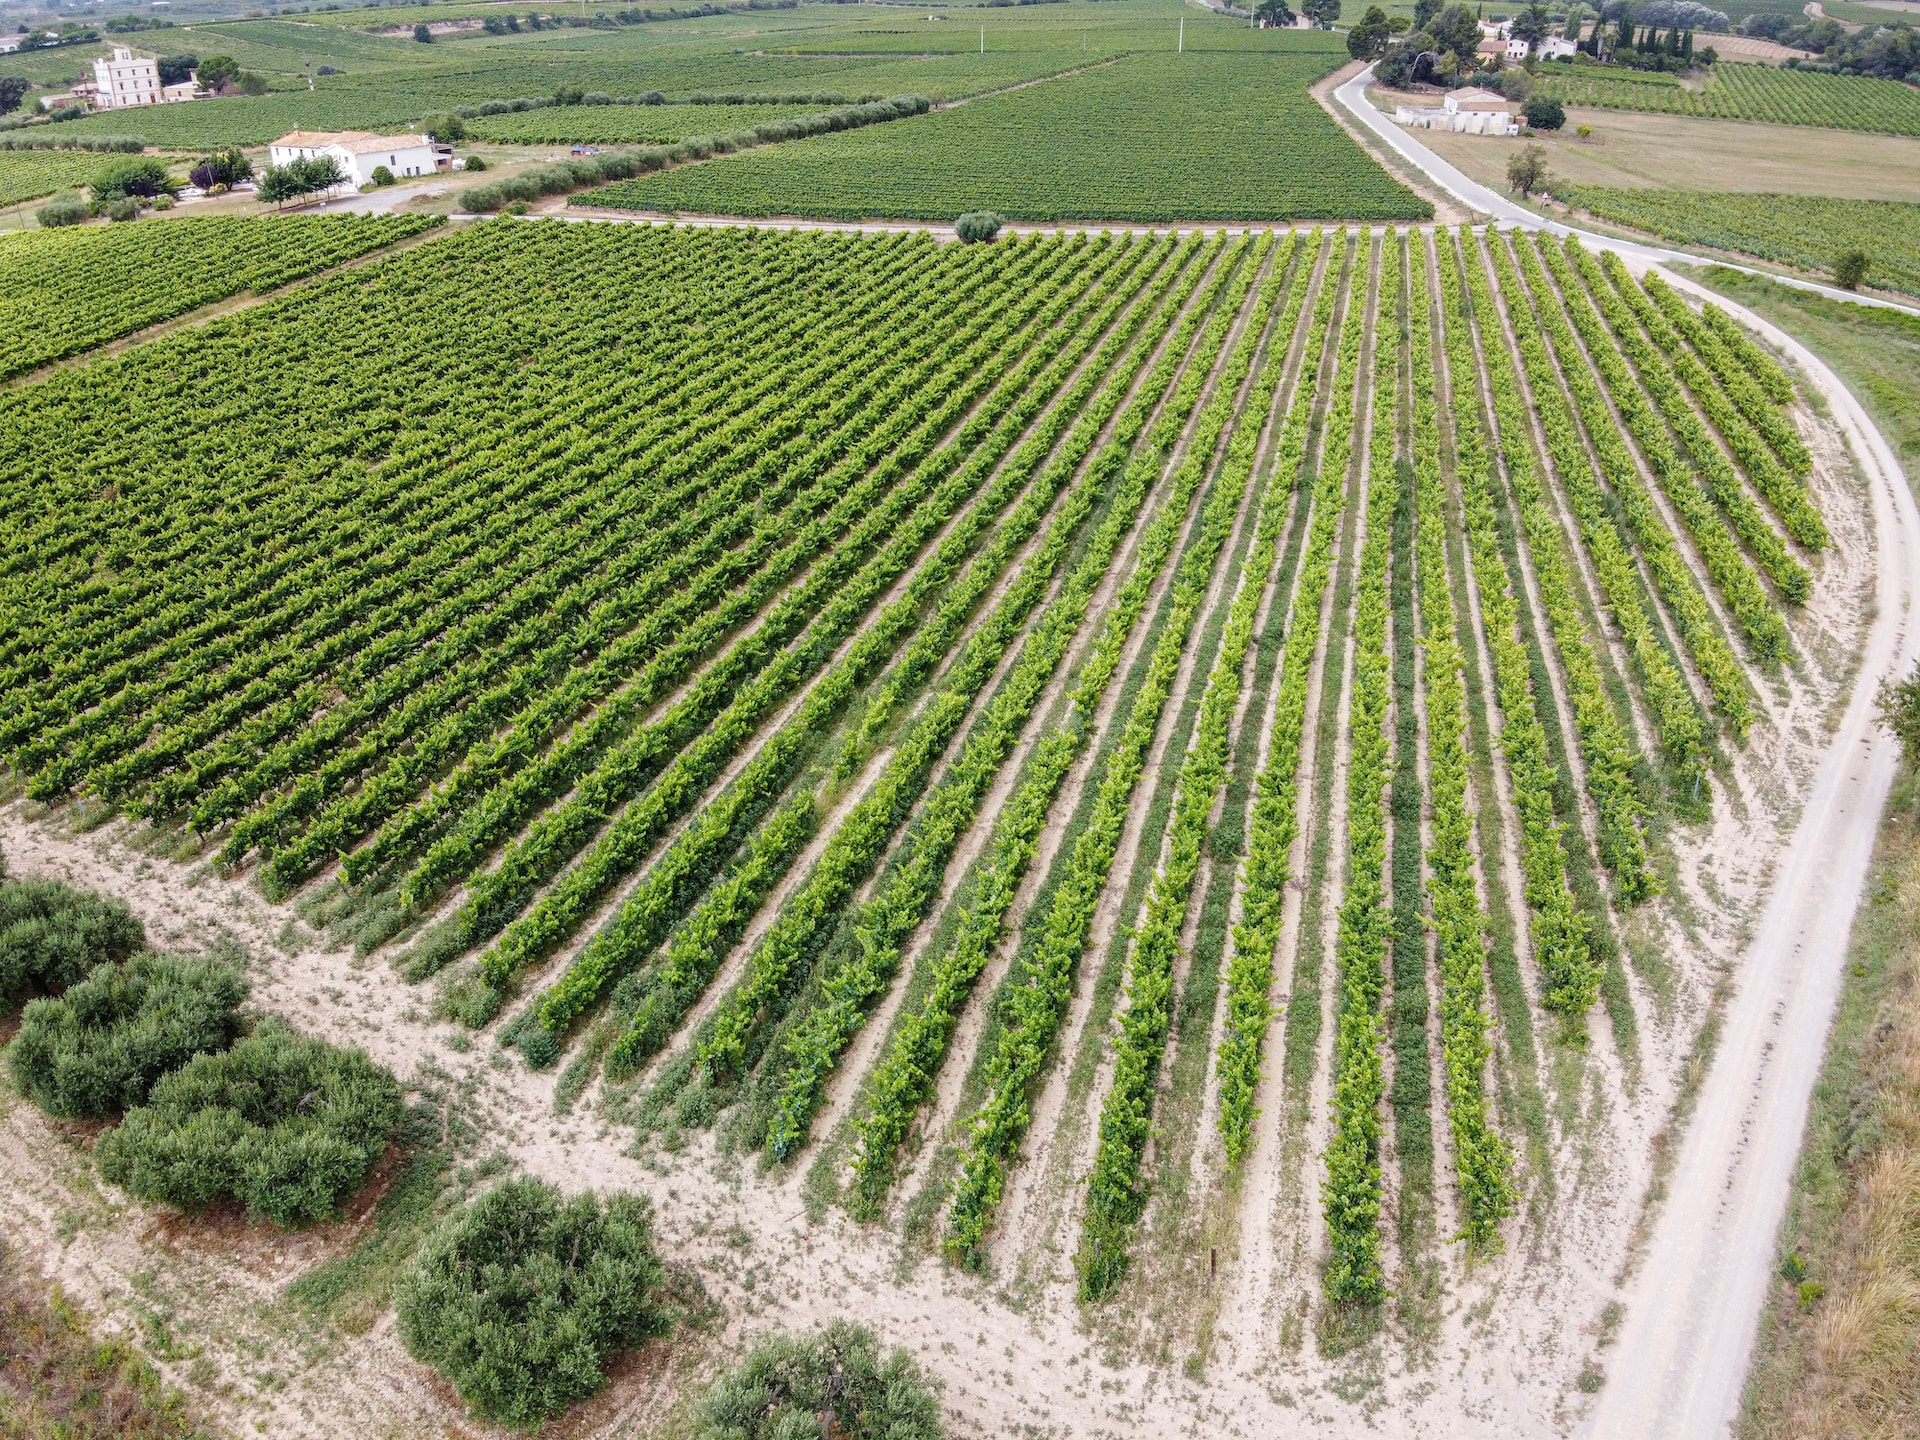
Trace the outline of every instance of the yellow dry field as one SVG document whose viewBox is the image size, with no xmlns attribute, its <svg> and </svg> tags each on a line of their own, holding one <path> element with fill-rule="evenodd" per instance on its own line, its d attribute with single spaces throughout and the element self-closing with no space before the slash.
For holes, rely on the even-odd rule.
<svg viewBox="0 0 1920 1440">
<path fill-rule="evenodd" d="M 1625 188 L 1646 187 L 1833 196 L 1858 199 L 1920 201 L 1920 139 L 1677 116 L 1569 108 L 1566 128 L 1557 135 L 1520 139 L 1423 130 L 1413 132 L 1422 143 L 1482 183 L 1504 191 L 1507 161 L 1524 145 L 1537 142 L 1547 151 L 1551 175 L 1576 184 Z M 1375 87 L 1368 98 L 1389 116 L 1398 103 L 1432 107 L 1435 95 L 1409 95 Z M 1592 138 L 1583 142 L 1573 133 L 1580 123 L 1592 126 Z"/>
</svg>

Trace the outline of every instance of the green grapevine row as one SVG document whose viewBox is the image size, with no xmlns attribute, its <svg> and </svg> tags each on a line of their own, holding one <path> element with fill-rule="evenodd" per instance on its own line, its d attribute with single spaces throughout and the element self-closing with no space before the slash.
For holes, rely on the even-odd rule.
<svg viewBox="0 0 1920 1440">
<path fill-rule="evenodd" d="M 1580 349 L 1567 318 L 1547 280 L 1534 247 L 1517 239 L 1513 247 L 1534 300 L 1534 312 L 1552 344 L 1559 374 L 1576 401 L 1590 443 L 1614 498 L 1696 665 L 1717 706 L 1743 740 L 1751 723 L 1747 681 L 1699 586 L 1646 489 L 1635 460 Z M 1561 473 L 1577 497 L 1585 478 L 1565 469 Z M 1608 597 L 1618 606 L 1618 592 Z"/>
<path fill-rule="evenodd" d="M 1100 1140 L 1089 1190 L 1079 1265 L 1082 1298 L 1099 1298 L 1124 1274 L 1128 1236 L 1146 1198 L 1138 1171 L 1151 1125 L 1153 1094 L 1173 1013 L 1174 963 L 1214 805 L 1225 779 L 1248 652 L 1294 489 L 1273 469 L 1257 503 L 1255 535 L 1228 613 L 1219 649 L 1203 689 L 1196 732 L 1179 770 L 1165 852 L 1131 942 L 1126 983 L 1127 1007 L 1115 1047 L 1114 1069 L 1100 1124 Z M 1221 505 L 1229 495 L 1236 510 L 1252 482 L 1258 443 L 1275 402 L 1291 332 L 1277 334 L 1268 360 L 1235 421 L 1233 410 L 1279 294 L 1280 266 L 1262 294 L 1211 406 L 1230 425 L 1218 488 Z M 1208 416 L 1202 416 L 1202 439 L 1217 429 Z M 1212 458 L 1190 456 L 1189 465 Z"/>
<path fill-rule="evenodd" d="M 1445 549 L 1445 489 L 1440 467 L 1431 339 L 1431 294 L 1425 245 L 1415 244 L 1411 309 L 1412 443 L 1416 511 L 1415 570 L 1427 739 L 1431 839 L 1425 855 L 1440 984 L 1441 1041 L 1446 1073 L 1446 1094 L 1464 1237 L 1474 1250 L 1489 1251 L 1499 1244 L 1499 1224 L 1514 1208 L 1510 1148 L 1495 1130 L 1488 1112 L 1485 1079 L 1491 1048 L 1485 999 L 1488 919 L 1476 889 L 1472 818 L 1467 805 L 1469 763 L 1464 738 L 1467 721 L 1464 663 Z"/>
<path fill-rule="evenodd" d="M 1250 821 L 1241 918 L 1233 930 L 1228 966 L 1226 1022 L 1218 1053 L 1219 1125 L 1229 1166 L 1237 1169 L 1251 1149 L 1261 1056 L 1272 1013 L 1270 996 L 1274 954 L 1279 942 L 1292 847 L 1297 830 L 1297 777 L 1312 664 L 1320 645 L 1321 615 L 1345 493 L 1345 475 L 1331 475 L 1323 467 L 1304 502 L 1312 505 L 1311 527 L 1289 613 L 1266 764 L 1257 777 Z M 1305 492 L 1303 465 L 1339 280 L 1338 253 L 1328 264 L 1310 323 L 1297 389 L 1276 446 L 1275 476 Z"/>
<path fill-rule="evenodd" d="M 1464 506 L 1469 551 L 1494 671 L 1495 693 L 1503 719 L 1499 742 L 1510 775 L 1512 800 L 1520 818 L 1521 856 L 1535 959 L 1541 971 L 1544 1003 L 1578 1026 L 1598 995 L 1600 972 L 1588 944 L 1585 918 L 1579 913 L 1567 884 L 1565 849 L 1552 798 L 1555 782 L 1526 651 L 1518 632 L 1518 615 L 1496 539 L 1490 490 L 1493 469 L 1485 420 L 1478 396 L 1478 373 L 1467 300 L 1456 267 L 1452 244 L 1440 247 L 1440 278 L 1446 324 L 1446 347 L 1454 422 L 1456 474 Z"/>
<path fill-rule="evenodd" d="M 1002 1030 L 985 1066 L 989 1096 L 970 1121 L 966 1155 L 948 1214 L 947 1249 L 969 1263 L 979 1264 L 1008 1171 L 1031 1117 L 1032 1092 L 1046 1066 L 1117 848 L 1132 793 L 1173 684 L 1204 586 L 1224 538 L 1210 499 L 1176 572 L 1166 620 L 1146 667 L 1145 678 L 1124 718 L 1115 716 L 1119 736 L 1099 773 L 1090 823 L 1074 844 L 1064 876 L 1041 914 L 1028 918 L 1040 937 L 1020 973 L 1007 979 L 1000 1002 Z M 1206 468 L 1183 462 L 1176 472 L 1172 496 L 1142 540 L 1134 574 L 1118 596 L 1084 668 L 1073 700 L 1088 711 L 1118 663 L 1127 634 L 1144 611 L 1156 574 L 1175 546 Z M 1223 310 L 1208 326 L 1201 352 L 1217 354 L 1233 321 L 1233 312 Z M 1185 421 L 1170 413 L 1158 428 L 1154 450 L 1171 449 Z M 1191 369 L 1181 387 L 1197 396 L 1212 363 Z"/>
<path fill-rule="evenodd" d="M 1648 868 L 1641 803 L 1633 773 L 1636 756 L 1630 738 L 1608 699 L 1574 596 L 1573 583 L 1560 529 L 1541 499 L 1528 420 L 1521 403 L 1514 366 L 1499 325 L 1499 315 L 1475 246 L 1468 249 L 1464 276 L 1482 328 L 1482 349 L 1506 474 L 1520 509 L 1539 593 L 1562 663 L 1581 752 L 1586 763 L 1587 788 L 1597 808 L 1601 857 L 1618 878 L 1622 900 L 1633 905 L 1660 891 L 1659 882 Z"/>
<path fill-rule="evenodd" d="M 1332 1064 L 1332 1127 L 1321 1194 L 1330 1254 L 1322 1279 L 1330 1300 L 1368 1304 L 1385 1296 L 1380 1236 L 1382 1104 L 1387 1095 L 1382 1047 L 1387 1034 L 1382 1012 L 1390 918 L 1383 900 L 1386 853 L 1386 794 L 1391 743 L 1386 721 L 1392 696 L 1387 634 L 1390 606 L 1388 578 L 1393 516 L 1399 502 L 1397 324 L 1389 318 L 1398 302 L 1398 246 L 1388 245 L 1380 276 L 1372 406 L 1375 423 L 1367 467 L 1366 520 L 1359 558 L 1349 707 L 1345 878 L 1338 911 L 1336 950 L 1339 990 Z M 1343 387 L 1328 448 L 1328 468 L 1344 475 L 1351 447 L 1363 437 L 1364 418 L 1355 406 L 1350 421 L 1339 412 L 1353 403 Z"/>
<path fill-rule="evenodd" d="M 1650 395 L 1691 463 L 1693 471 L 1730 522 L 1733 531 L 1787 599 L 1796 604 L 1803 603 L 1812 583 L 1806 569 L 1793 557 L 1744 488 L 1730 463 L 1714 442 L 1700 416 L 1689 403 L 1671 367 L 1635 324 L 1635 313 L 1611 286 L 1590 254 L 1580 248 L 1572 251 L 1576 270 L 1602 312 L 1621 352 L 1631 360 L 1644 392 Z M 1679 456 L 1668 450 L 1660 463 L 1678 462 Z M 1778 616 L 1769 605 L 1768 613 L 1778 624 Z"/>
</svg>

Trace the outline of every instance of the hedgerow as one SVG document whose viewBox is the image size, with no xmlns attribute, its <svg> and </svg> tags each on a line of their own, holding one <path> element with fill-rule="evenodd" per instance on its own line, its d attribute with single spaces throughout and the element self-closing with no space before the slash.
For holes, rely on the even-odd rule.
<svg viewBox="0 0 1920 1440">
<path fill-rule="evenodd" d="M 142 1104 L 159 1078 L 201 1053 L 223 1051 L 240 1033 L 238 1009 L 250 990 L 240 969 L 229 957 L 140 954 L 123 964 L 102 964 L 58 998 L 38 999 L 27 1005 L 19 1032 L 7 1052 L 8 1066 L 22 1093 L 50 1114 L 70 1118 L 107 1117 Z"/>
<path fill-rule="evenodd" d="M 102 1136 L 94 1151 L 103 1176 L 144 1200 L 162 1202 L 189 1212 L 233 1201 L 283 1227 L 302 1226 L 333 1216 L 341 1201 L 359 1187 L 383 1152 L 400 1119 L 400 1090 L 391 1075 L 358 1051 L 297 1034 L 279 1019 L 269 1019 L 227 1051 L 201 1054 L 156 1082 L 143 1106 L 129 1111 L 119 1127 Z"/>
<path fill-rule="evenodd" d="M 650 1201 L 619 1192 L 602 1201 L 590 1192 L 566 1198 L 542 1179 L 523 1176 L 500 1184 L 444 1221 L 395 1288 L 399 1335 L 409 1354 L 444 1373 L 462 1399 L 489 1421 L 527 1430 L 601 1389 L 611 1358 L 669 1330 L 674 1313 L 662 1300 L 666 1274 L 655 1247 Z"/>
</svg>

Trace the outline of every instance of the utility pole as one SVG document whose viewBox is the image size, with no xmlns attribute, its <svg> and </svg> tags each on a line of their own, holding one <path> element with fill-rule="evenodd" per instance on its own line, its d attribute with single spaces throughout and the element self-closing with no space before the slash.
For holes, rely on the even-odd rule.
<svg viewBox="0 0 1920 1440">
<path fill-rule="evenodd" d="M 1184 53 L 1184 16 L 1182 16 L 1180 22 L 1178 49 L 1178 53 Z"/>
<path fill-rule="evenodd" d="M 983 24 L 980 28 L 980 53 L 984 56 L 984 27 Z"/>
</svg>

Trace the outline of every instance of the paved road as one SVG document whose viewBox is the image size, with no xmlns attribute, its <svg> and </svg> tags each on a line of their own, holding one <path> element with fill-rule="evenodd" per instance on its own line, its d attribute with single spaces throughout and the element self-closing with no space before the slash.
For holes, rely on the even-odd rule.
<svg viewBox="0 0 1920 1440">
<path fill-rule="evenodd" d="M 1824 760 L 1739 975 L 1720 1043 L 1685 1137 L 1648 1252 L 1632 1281 L 1621 1338 L 1606 1357 L 1609 1378 L 1580 1432 L 1597 1440 L 1716 1440 L 1736 1419 L 1807 1113 L 1841 983 L 1847 944 L 1896 760 L 1896 746 L 1873 720 L 1873 697 L 1878 677 L 1909 671 L 1920 652 L 1920 627 L 1909 623 L 1920 582 L 1920 510 L 1894 455 L 1858 402 L 1820 360 L 1777 328 L 1715 294 L 1715 300 L 1792 355 L 1823 393 L 1870 482 L 1875 531 L 1880 540 L 1875 614 L 1856 690 Z M 1589 246 L 1616 250 L 1635 268 L 1672 262 L 1697 263 L 1700 257 L 1614 239 L 1546 220 L 1472 180 L 1377 111 L 1363 98 L 1370 68 L 1337 89 L 1337 102 L 1455 197 L 1503 223 L 1580 235 Z M 1889 304 L 1807 282 L 1787 281 L 1852 303 Z M 1703 297 L 1710 293 L 1669 270 L 1669 281 Z"/>
</svg>

